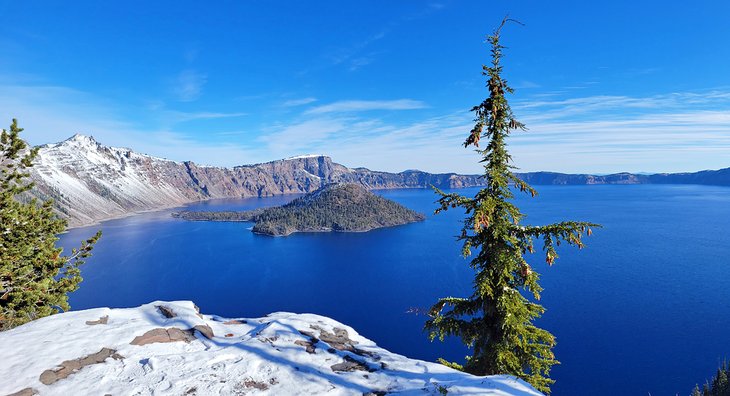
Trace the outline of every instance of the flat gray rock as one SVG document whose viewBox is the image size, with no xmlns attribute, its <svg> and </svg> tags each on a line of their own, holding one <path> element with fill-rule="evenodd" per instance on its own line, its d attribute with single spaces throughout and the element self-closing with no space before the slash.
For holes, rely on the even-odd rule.
<svg viewBox="0 0 730 396">
<path fill-rule="evenodd" d="M 103 363 L 107 358 L 111 357 L 115 359 L 122 359 L 122 356 L 118 355 L 114 349 L 106 348 L 102 348 L 99 352 L 76 359 L 65 361 L 56 368 L 44 371 L 40 376 L 39 381 L 45 385 L 49 385 L 67 377 L 72 374 L 77 372 L 87 366 L 95 364 Z"/>
<path fill-rule="evenodd" d="M 99 325 L 101 324 L 106 325 L 108 322 L 109 317 L 107 316 L 102 316 L 104 317 L 100 317 L 98 320 L 90 321 L 85 321 L 86 325 Z"/>
</svg>

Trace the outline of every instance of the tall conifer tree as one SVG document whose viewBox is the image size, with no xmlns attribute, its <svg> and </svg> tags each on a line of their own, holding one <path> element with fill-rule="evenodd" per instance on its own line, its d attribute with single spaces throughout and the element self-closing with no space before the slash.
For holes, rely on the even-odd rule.
<svg viewBox="0 0 730 396">
<path fill-rule="evenodd" d="M 84 242 L 79 249 L 74 249 L 70 256 L 61 256 L 62 249 L 55 246 L 57 235 L 66 230 L 67 222 L 54 215 L 51 201 L 40 203 L 33 199 L 25 203 L 19 201 L 19 195 L 31 189 L 33 184 L 24 181 L 30 176 L 27 172 L 37 154 L 37 149 L 29 149 L 19 135 L 22 130 L 14 118 L 9 130 L 3 129 L 0 134 L 0 331 L 58 312 L 58 308 L 69 310 L 67 293 L 76 290 L 81 280 L 79 267 L 89 255 L 101 232 Z"/>
<path fill-rule="evenodd" d="M 556 341 L 551 333 L 534 325 L 533 321 L 544 313 L 545 309 L 535 302 L 540 298 L 539 276 L 525 259 L 525 254 L 534 252 L 533 241 L 542 241 L 547 263 L 551 265 L 558 256 L 555 249 L 562 242 L 582 248 L 581 238 L 597 225 L 586 222 L 568 221 L 542 226 L 520 225 L 523 215 L 513 201 L 513 188 L 535 197 L 536 191 L 512 172 L 511 156 L 507 152 L 506 139 L 512 131 L 524 131 L 527 127 L 515 119 L 505 95 L 514 92 L 502 77 L 500 33 L 508 18 L 487 38 L 491 48 L 491 64 L 483 66 L 482 74 L 488 78 L 486 86 L 490 95 L 481 103 L 471 109 L 475 114 L 475 124 L 464 143 L 465 147 L 474 146 L 482 158 L 486 186 L 472 198 L 440 191 L 439 207 L 435 213 L 460 206 L 467 214 L 460 237 L 463 242 L 462 252 L 465 257 L 476 253 L 469 265 L 476 271 L 473 294 L 467 298 L 448 297 L 440 299 L 430 310 L 430 317 L 425 326 L 432 340 L 437 337 L 443 340 L 445 336 L 459 336 L 473 351 L 464 364 L 441 362 L 477 375 L 508 374 L 524 379 L 542 392 L 549 393 L 553 380 L 548 377 L 551 367 L 558 363 L 552 351 Z M 487 141 L 486 148 L 478 148 L 483 139 Z"/>
</svg>

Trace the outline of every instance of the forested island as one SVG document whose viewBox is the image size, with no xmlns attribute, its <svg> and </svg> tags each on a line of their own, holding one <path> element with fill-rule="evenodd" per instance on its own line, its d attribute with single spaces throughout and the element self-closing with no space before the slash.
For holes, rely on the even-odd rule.
<svg viewBox="0 0 730 396">
<path fill-rule="evenodd" d="M 279 207 L 263 208 L 250 211 L 225 212 L 191 211 L 175 212 L 171 216 L 194 221 L 248 221 L 256 223 L 252 229 L 253 232 L 275 236 L 285 236 L 295 232 L 363 232 L 378 228 L 400 225 L 424 220 L 425 216 L 388 199 L 375 195 L 359 185 L 350 183 L 336 183 L 327 185 L 311 193 L 307 194 Z"/>
</svg>

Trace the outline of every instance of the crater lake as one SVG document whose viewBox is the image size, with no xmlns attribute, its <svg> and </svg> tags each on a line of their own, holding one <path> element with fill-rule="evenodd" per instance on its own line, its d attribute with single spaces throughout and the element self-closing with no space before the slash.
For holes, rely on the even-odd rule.
<svg viewBox="0 0 730 396">
<path fill-rule="evenodd" d="M 462 361 L 467 352 L 458 339 L 430 343 L 422 329 L 426 317 L 422 314 L 441 296 L 470 296 L 473 274 L 456 240 L 464 213 L 456 209 L 433 216 L 437 196 L 430 189 L 379 190 L 377 193 L 427 215 L 427 221 L 362 233 L 298 233 L 284 238 L 252 234 L 249 223 L 193 222 L 172 218 L 170 210 L 140 214 L 88 227 L 72 229 L 60 237 L 66 252 L 100 228 L 105 233 L 81 271 L 84 278 L 79 290 L 69 296 L 75 310 L 96 307 L 133 307 L 156 300 L 193 300 L 204 313 L 233 317 L 255 317 L 278 311 L 322 314 L 343 322 L 388 350 L 418 359 Z M 561 245 L 557 262 L 549 268 L 540 252 L 528 256 L 544 287 L 541 303 L 548 309 L 537 325 L 554 333 L 558 342 L 555 352 L 562 364 L 553 368 L 553 395 L 581 395 L 589 388 L 592 395 L 688 395 L 696 383 L 704 383 L 730 353 L 727 331 L 730 326 L 730 188 L 688 185 L 597 185 L 593 186 L 537 186 L 538 198 L 518 195 L 517 204 L 527 216 L 523 224 L 542 224 L 565 220 L 586 220 L 604 225 L 588 238 L 584 250 Z M 185 206 L 186 210 L 244 210 L 284 204 L 296 196 L 207 201 Z M 453 190 L 471 197 L 477 189 Z"/>
</svg>

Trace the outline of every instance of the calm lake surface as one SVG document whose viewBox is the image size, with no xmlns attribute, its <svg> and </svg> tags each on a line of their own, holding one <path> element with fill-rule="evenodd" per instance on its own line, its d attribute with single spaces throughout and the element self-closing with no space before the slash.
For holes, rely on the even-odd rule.
<svg viewBox="0 0 730 396">
<path fill-rule="evenodd" d="M 543 303 L 548 310 L 538 324 L 554 333 L 559 341 L 555 351 L 562 364 L 553 368 L 553 395 L 688 395 L 693 387 L 713 374 L 722 358 L 730 358 L 730 237 L 730 187 L 638 185 L 634 186 L 537 186 L 540 195 L 534 199 L 519 197 L 518 204 L 526 215 L 525 224 L 539 224 L 570 219 L 598 222 L 605 227 L 596 230 L 583 251 L 567 247 L 558 250 L 560 257 L 550 269 L 538 253 L 531 256 L 534 268 L 542 273 Z M 193 300 L 204 313 L 233 317 L 259 317 L 275 311 L 319 313 L 348 324 L 386 349 L 411 357 L 432 361 L 439 357 L 461 361 L 466 352 L 458 340 L 430 343 L 421 329 L 426 317 L 407 312 L 411 307 L 428 308 L 439 296 L 469 296 L 473 274 L 454 237 L 458 234 L 463 212 L 454 210 L 433 217 L 435 194 L 428 189 L 379 191 L 384 196 L 429 215 L 425 222 L 362 233 L 333 233 L 299 234 L 277 238 L 253 235 L 250 223 L 188 222 L 172 218 L 169 211 L 149 213 L 71 231 L 61 237 L 61 244 L 69 249 L 101 228 L 104 234 L 82 272 L 84 279 L 80 289 L 69 297 L 73 309 L 137 306 L 155 300 Z M 213 201 L 190 205 L 187 210 L 243 210 L 286 203 L 290 197 Z M 465 189 L 458 192 L 472 196 L 476 189 Z"/>
</svg>

